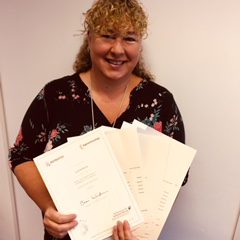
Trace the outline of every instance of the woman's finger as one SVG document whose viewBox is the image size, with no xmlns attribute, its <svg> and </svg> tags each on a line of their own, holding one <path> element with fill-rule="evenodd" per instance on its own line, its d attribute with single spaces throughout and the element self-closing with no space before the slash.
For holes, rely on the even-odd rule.
<svg viewBox="0 0 240 240">
<path fill-rule="evenodd" d="M 118 226 L 114 226 L 113 231 L 113 240 L 119 240 L 117 227 Z"/>
<path fill-rule="evenodd" d="M 124 236 L 123 225 L 123 223 L 119 221 L 117 223 L 117 231 L 119 240 L 124 240 Z"/>
<path fill-rule="evenodd" d="M 66 235 L 68 231 L 77 225 L 77 221 L 75 220 L 76 216 L 75 214 L 71 214 L 65 215 L 61 214 L 58 212 L 53 208 L 48 208 L 50 209 L 47 209 L 44 215 L 44 219 L 43 222 L 46 230 L 53 236 L 58 238 L 62 238 Z"/>
<path fill-rule="evenodd" d="M 123 223 L 123 227 L 124 235 L 125 238 L 123 239 L 128 240 L 133 240 L 134 239 L 132 234 L 130 226 L 128 222 L 128 221 L 125 220 Z"/>
</svg>

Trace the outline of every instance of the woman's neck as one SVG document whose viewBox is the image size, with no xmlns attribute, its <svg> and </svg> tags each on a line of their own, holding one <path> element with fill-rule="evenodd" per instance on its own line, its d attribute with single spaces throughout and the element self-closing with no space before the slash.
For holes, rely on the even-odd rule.
<svg viewBox="0 0 240 240">
<path fill-rule="evenodd" d="M 123 79 L 111 79 L 104 77 L 99 74 L 97 74 L 92 68 L 89 72 L 89 79 L 91 86 L 92 89 L 97 92 L 102 93 L 109 94 L 120 93 L 125 91 L 127 85 L 131 85 L 130 84 L 134 77 L 135 76 L 131 74 Z"/>
<path fill-rule="evenodd" d="M 105 79 L 97 76 L 91 68 L 89 71 L 80 74 L 80 76 L 82 80 L 88 88 L 95 92 L 106 95 L 116 95 L 120 94 L 124 92 L 127 86 L 129 92 L 140 83 L 142 79 L 132 74 L 127 78 L 123 79 L 115 80 L 117 79 Z"/>
</svg>

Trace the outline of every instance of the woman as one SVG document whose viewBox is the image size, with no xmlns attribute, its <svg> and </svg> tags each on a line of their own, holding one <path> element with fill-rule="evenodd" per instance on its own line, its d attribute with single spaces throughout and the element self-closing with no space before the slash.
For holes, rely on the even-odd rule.
<svg viewBox="0 0 240 240">
<path fill-rule="evenodd" d="M 136 119 L 184 143 L 184 129 L 182 119 L 179 111 L 171 93 L 166 89 L 151 81 L 153 76 L 145 68 L 141 59 L 142 47 L 142 40 L 147 34 L 147 18 L 138 0 L 97 0 L 85 14 L 84 31 L 85 37 L 74 65 L 75 74 L 49 82 L 40 92 L 30 106 L 24 117 L 19 134 L 13 148 L 10 149 L 10 162 L 15 175 L 20 183 L 27 193 L 42 211 L 45 230 L 44 240 L 57 238 L 62 239 L 70 239 L 66 232 L 77 225 L 75 214 L 63 215 L 57 211 L 51 198 L 32 160 L 36 156 L 66 142 L 68 137 L 83 134 L 92 129 L 104 125 L 120 128 L 123 121 L 131 122 Z M 129 223 L 119 223 L 113 230 L 113 236 L 114 240 L 123 239 L 137 239 L 132 235 Z"/>
</svg>

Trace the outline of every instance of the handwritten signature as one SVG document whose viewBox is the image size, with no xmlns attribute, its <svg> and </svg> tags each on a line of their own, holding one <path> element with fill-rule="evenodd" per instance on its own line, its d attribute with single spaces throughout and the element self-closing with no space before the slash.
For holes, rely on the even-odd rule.
<svg viewBox="0 0 240 240">
<path fill-rule="evenodd" d="M 99 192 L 92 194 L 89 199 L 81 200 L 80 203 L 81 206 L 84 206 L 90 203 L 91 201 L 99 199 L 101 197 L 107 193 L 109 191 L 99 191 Z"/>
</svg>

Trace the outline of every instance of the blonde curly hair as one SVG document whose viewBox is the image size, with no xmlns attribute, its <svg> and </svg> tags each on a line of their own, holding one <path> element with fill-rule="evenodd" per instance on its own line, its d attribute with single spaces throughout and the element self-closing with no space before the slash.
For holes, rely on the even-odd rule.
<svg viewBox="0 0 240 240">
<path fill-rule="evenodd" d="M 87 34 L 91 31 L 96 33 L 103 34 L 110 30 L 118 33 L 125 34 L 134 28 L 134 32 L 142 38 L 147 36 L 147 17 L 142 7 L 140 2 L 137 0 L 97 0 L 88 11 L 84 13 L 85 17 L 83 33 L 85 36 L 82 44 L 76 58 L 73 68 L 78 73 L 85 72 L 91 69 L 92 63 L 89 51 L 88 45 Z M 145 67 L 141 55 L 139 62 L 135 67 L 133 71 L 134 74 L 144 79 L 150 80 L 154 79 L 152 75 Z"/>
</svg>

